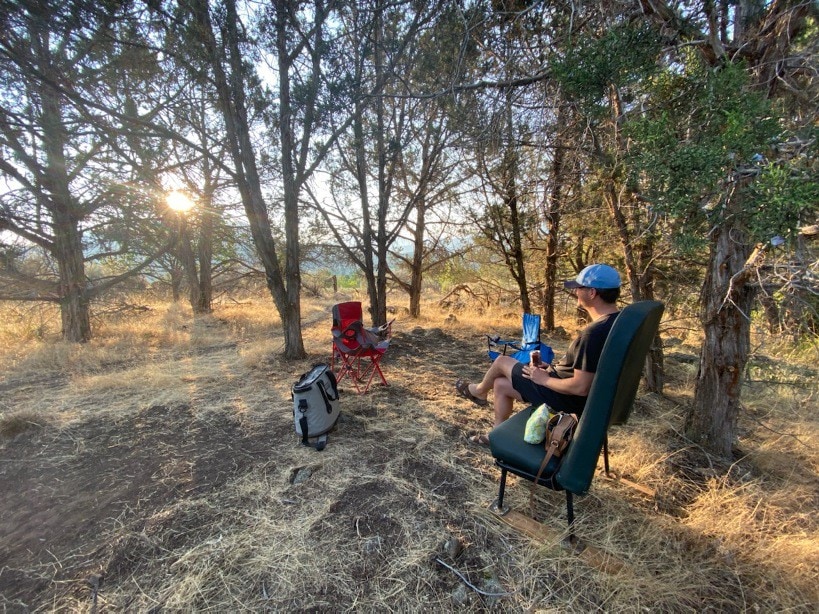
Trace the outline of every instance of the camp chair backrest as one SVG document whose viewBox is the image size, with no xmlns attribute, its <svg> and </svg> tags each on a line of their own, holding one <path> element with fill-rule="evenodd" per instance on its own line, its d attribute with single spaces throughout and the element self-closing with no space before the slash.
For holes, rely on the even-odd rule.
<svg viewBox="0 0 819 614">
<path fill-rule="evenodd" d="M 606 341 L 584 410 L 570 446 L 555 477 L 557 482 L 565 489 L 576 494 L 585 494 L 590 486 L 609 425 L 625 423 L 635 399 L 648 350 L 656 335 L 663 310 L 663 304 L 656 301 L 642 301 L 624 308 L 618 316 Z"/>
<path fill-rule="evenodd" d="M 532 350 L 537 350 L 541 351 L 541 359 L 547 363 L 551 363 L 555 354 L 551 347 L 540 341 L 540 332 L 541 316 L 537 314 L 524 313 L 522 317 L 522 340 L 504 340 L 497 336 L 487 335 L 488 344 L 487 353 L 489 359 L 494 361 L 499 355 L 508 355 L 523 363 L 529 363 Z"/>
<path fill-rule="evenodd" d="M 341 303 L 334 305 L 332 309 L 333 323 L 333 328 L 341 330 L 347 327 L 352 323 L 358 321 L 363 321 L 363 312 L 361 302 L 357 301 L 352 301 Z"/>
<path fill-rule="evenodd" d="M 541 316 L 536 314 L 524 313 L 522 323 L 522 345 L 524 346 L 540 342 L 540 332 Z"/>
</svg>

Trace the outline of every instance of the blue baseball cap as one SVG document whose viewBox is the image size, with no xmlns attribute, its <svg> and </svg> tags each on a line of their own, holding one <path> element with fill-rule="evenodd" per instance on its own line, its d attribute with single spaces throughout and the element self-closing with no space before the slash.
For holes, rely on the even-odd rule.
<svg viewBox="0 0 819 614">
<path fill-rule="evenodd" d="M 564 288 L 569 289 L 574 289 L 584 287 L 598 289 L 612 289 L 621 287 L 621 281 L 619 273 L 613 267 L 603 264 L 594 264 L 586 267 L 580 272 L 574 280 L 568 280 L 564 282 Z"/>
</svg>

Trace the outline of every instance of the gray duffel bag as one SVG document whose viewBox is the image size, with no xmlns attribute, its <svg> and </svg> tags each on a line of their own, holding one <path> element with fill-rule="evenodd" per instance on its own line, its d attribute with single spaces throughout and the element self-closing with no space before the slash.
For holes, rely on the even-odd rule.
<svg viewBox="0 0 819 614">
<path fill-rule="evenodd" d="M 316 365 L 309 371 L 301 375 L 299 379 L 292 387 L 293 410 L 296 433 L 301 436 L 303 444 L 309 446 L 311 438 L 316 440 L 314 446 L 318 450 L 323 450 L 327 442 L 327 435 L 334 427 L 338 419 L 340 410 L 339 397 L 339 392 L 335 376 L 327 364 L 322 363 Z"/>
</svg>

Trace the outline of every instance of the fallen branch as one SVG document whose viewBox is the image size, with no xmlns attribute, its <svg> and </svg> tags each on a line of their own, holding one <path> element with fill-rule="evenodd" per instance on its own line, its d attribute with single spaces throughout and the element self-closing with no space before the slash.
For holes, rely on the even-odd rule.
<svg viewBox="0 0 819 614">
<path fill-rule="evenodd" d="M 453 567 L 444 562 L 440 558 L 436 558 L 435 561 L 447 568 L 458 576 L 469 588 L 482 595 L 490 597 L 497 597 L 510 596 L 514 594 L 514 592 L 493 593 L 481 590 L 469 582 L 463 574 Z"/>
<path fill-rule="evenodd" d="M 472 290 L 468 284 L 458 284 L 448 293 L 442 298 L 438 302 L 439 307 L 446 308 L 450 303 L 450 297 L 457 296 L 462 292 L 466 293 L 476 300 L 483 304 L 485 299 Z"/>
</svg>

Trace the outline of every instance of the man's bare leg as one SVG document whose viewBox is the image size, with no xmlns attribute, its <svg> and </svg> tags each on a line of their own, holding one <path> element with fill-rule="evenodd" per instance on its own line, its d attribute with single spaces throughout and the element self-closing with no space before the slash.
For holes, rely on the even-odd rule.
<svg viewBox="0 0 819 614">
<path fill-rule="evenodd" d="M 502 377 L 494 380 L 494 426 L 498 426 L 512 415 L 515 400 L 519 401 L 523 400 L 520 394 L 513 388 L 511 379 Z"/>
<path fill-rule="evenodd" d="M 509 384 L 508 390 L 505 388 L 502 389 L 502 394 L 507 395 L 509 389 L 514 392 L 511 386 L 511 378 L 512 370 L 518 361 L 511 357 L 502 355 L 496 358 L 479 383 L 469 385 L 469 392 L 475 396 L 482 399 L 486 399 L 490 390 L 496 389 L 496 381 L 506 380 Z"/>
<path fill-rule="evenodd" d="M 492 364 L 480 382 L 469 386 L 469 392 L 476 397 L 485 399 L 490 389 L 494 390 L 494 426 L 497 426 L 507 419 L 512 413 L 515 400 L 522 400 L 520 394 L 512 387 L 511 376 L 513 367 L 517 364 L 516 360 L 508 356 L 499 356 Z M 474 443 L 488 445 L 489 441 L 486 434 L 478 434 L 470 438 Z"/>
</svg>

